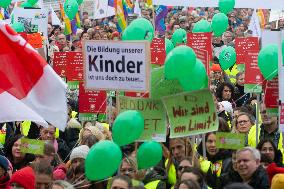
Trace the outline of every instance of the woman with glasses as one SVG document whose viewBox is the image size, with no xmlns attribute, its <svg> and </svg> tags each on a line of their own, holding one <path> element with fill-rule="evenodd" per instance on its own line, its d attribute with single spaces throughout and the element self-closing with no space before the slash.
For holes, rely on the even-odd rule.
<svg viewBox="0 0 284 189">
<path fill-rule="evenodd" d="M 239 113 L 237 117 L 236 117 L 234 129 L 233 129 L 235 133 L 241 133 L 248 134 L 251 128 L 254 124 L 254 121 L 251 115 L 247 113 L 243 112 L 242 112 L 240 113 Z"/>
</svg>

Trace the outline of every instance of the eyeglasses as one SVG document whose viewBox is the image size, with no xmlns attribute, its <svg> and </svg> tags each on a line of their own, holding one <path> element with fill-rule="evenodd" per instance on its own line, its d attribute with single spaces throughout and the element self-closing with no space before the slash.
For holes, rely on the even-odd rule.
<svg viewBox="0 0 284 189">
<path fill-rule="evenodd" d="M 237 124 L 249 123 L 248 122 L 250 121 L 248 120 L 240 120 L 242 121 L 238 121 Z"/>
</svg>

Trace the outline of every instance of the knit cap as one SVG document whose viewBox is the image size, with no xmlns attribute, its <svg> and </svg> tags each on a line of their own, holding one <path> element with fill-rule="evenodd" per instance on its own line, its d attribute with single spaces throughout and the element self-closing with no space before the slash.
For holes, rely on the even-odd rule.
<svg viewBox="0 0 284 189">
<path fill-rule="evenodd" d="M 19 170 L 14 173 L 11 178 L 10 183 L 16 183 L 23 187 L 23 188 L 28 189 L 35 189 L 35 174 L 32 168 L 30 167 L 26 167 L 24 168 Z"/>
<path fill-rule="evenodd" d="M 277 174 L 273 177 L 271 185 L 271 189 L 283 189 L 284 187 L 284 174 Z"/>
<path fill-rule="evenodd" d="M 221 72 L 222 70 L 219 64 L 212 64 L 211 70 L 215 72 Z"/>
<path fill-rule="evenodd" d="M 5 171 L 6 172 L 7 172 L 9 164 L 8 160 L 6 159 L 8 158 L 3 157 L 5 156 L 0 155 L 0 165 Z"/>
<path fill-rule="evenodd" d="M 83 145 L 79 146 L 73 149 L 72 153 L 71 153 L 70 158 L 71 162 L 73 159 L 79 158 L 86 159 L 87 155 L 89 151 L 89 147 L 86 145 Z"/>
</svg>

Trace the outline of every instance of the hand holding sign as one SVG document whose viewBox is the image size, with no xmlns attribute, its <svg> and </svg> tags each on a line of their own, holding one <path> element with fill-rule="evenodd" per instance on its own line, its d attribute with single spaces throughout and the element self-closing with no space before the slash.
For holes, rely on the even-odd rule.
<svg viewBox="0 0 284 189">
<path fill-rule="evenodd" d="M 196 23 L 195 24 L 193 28 L 192 34 L 193 33 L 201 33 L 212 32 L 211 24 L 206 20 L 203 19 L 201 20 Z"/>
<path fill-rule="evenodd" d="M 138 169 L 146 169 L 154 166 L 158 164 L 162 158 L 162 156 L 163 154 L 161 145 L 157 142 L 153 141 L 143 143 L 138 149 L 137 154 Z"/>
<path fill-rule="evenodd" d="M 226 70 L 231 67 L 236 63 L 236 52 L 234 48 L 229 46 L 225 47 L 227 48 L 222 49 L 222 51 L 220 53 L 219 57 L 220 65 L 223 70 Z"/>
<path fill-rule="evenodd" d="M 260 70 L 263 75 L 264 78 L 268 80 L 272 80 L 274 77 L 278 75 L 278 48 L 277 44 L 270 44 L 261 49 L 260 53 L 259 51 L 258 60 L 258 65 Z"/>
<path fill-rule="evenodd" d="M 113 175 L 116 171 L 121 163 L 122 155 L 121 151 L 118 145 L 113 142 L 106 140 L 100 142 L 95 144 L 90 150 L 86 158 L 85 163 L 85 170 L 87 178 L 92 181 L 104 179 Z"/>
<path fill-rule="evenodd" d="M 140 112 L 133 110 L 129 110 L 124 112 L 123 112 L 118 115 L 114 122 L 112 131 L 113 137 L 113 141 L 119 145 L 121 146 L 129 144 L 133 142 L 138 139 L 141 135 L 144 129 L 144 119 Z"/>
</svg>

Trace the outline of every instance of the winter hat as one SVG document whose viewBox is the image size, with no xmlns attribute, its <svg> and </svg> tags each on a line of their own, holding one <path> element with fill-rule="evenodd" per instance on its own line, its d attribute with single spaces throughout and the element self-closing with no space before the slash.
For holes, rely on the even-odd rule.
<svg viewBox="0 0 284 189">
<path fill-rule="evenodd" d="M 212 64 L 211 71 L 217 72 L 221 72 L 222 70 L 219 64 Z"/>
<path fill-rule="evenodd" d="M 13 174 L 11 178 L 10 183 L 16 183 L 20 185 L 26 189 L 34 189 L 35 187 L 35 174 L 32 168 L 30 167 L 26 167 L 24 168 L 19 170 Z"/>
<path fill-rule="evenodd" d="M 8 158 L 3 157 L 5 156 L 0 155 L 0 165 L 5 171 L 6 172 L 7 172 L 9 164 L 8 160 L 6 159 Z"/>
<path fill-rule="evenodd" d="M 53 174 L 53 180 L 65 180 L 66 176 L 66 173 L 67 171 L 64 165 L 60 165 L 54 169 Z"/>
<path fill-rule="evenodd" d="M 88 126 L 90 127 L 85 127 L 85 129 L 91 131 L 92 134 L 99 140 L 104 140 L 105 138 L 104 134 L 102 133 L 98 127 L 94 126 Z"/>
<path fill-rule="evenodd" d="M 79 158 L 86 159 L 87 155 L 89 151 L 89 147 L 86 145 L 82 145 L 80 146 L 79 146 L 73 149 L 71 153 L 70 158 L 71 161 L 76 158 Z"/>
<path fill-rule="evenodd" d="M 223 101 L 219 103 L 224 107 L 224 110 L 232 115 L 233 115 L 233 111 L 232 104 L 230 102 L 226 101 Z"/>
<path fill-rule="evenodd" d="M 284 174 L 276 174 L 273 178 L 272 180 L 271 189 L 283 189 L 284 187 Z"/>
</svg>

